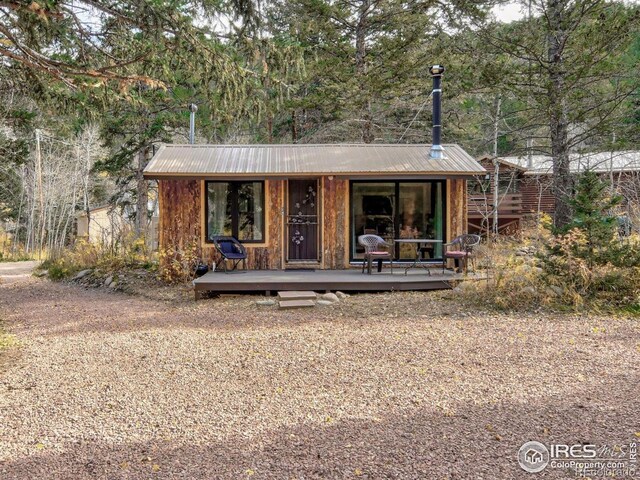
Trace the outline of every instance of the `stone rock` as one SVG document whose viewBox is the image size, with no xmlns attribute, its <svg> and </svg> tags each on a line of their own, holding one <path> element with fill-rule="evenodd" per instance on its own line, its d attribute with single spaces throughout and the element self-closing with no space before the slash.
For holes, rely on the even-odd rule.
<svg viewBox="0 0 640 480">
<path fill-rule="evenodd" d="M 535 288 L 531 286 L 526 286 L 528 287 L 524 287 L 521 291 L 522 293 L 530 295 L 535 295 L 537 292 Z"/>
<path fill-rule="evenodd" d="M 276 305 L 276 301 L 271 299 L 266 299 L 264 300 L 260 300 L 256 301 L 256 305 L 263 306 L 272 306 Z"/>
<path fill-rule="evenodd" d="M 322 306 L 329 306 L 334 304 L 335 302 L 323 299 L 318 299 L 320 300 L 317 300 L 316 304 Z"/>
<path fill-rule="evenodd" d="M 90 269 L 86 269 L 77 273 L 72 279 L 73 280 L 79 280 L 85 277 L 89 274 L 90 274 L 92 270 Z"/>
<path fill-rule="evenodd" d="M 562 296 L 564 293 L 564 289 L 561 287 L 553 285 L 552 285 L 547 288 L 551 291 L 556 295 L 558 296 Z"/>
<path fill-rule="evenodd" d="M 335 295 L 340 299 L 344 299 L 349 297 L 349 295 L 343 292 L 339 291 L 337 291 Z"/>
<path fill-rule="evenodd" d="M 334 303 L 339 302 L 339 298 L 336 294 L 332 293 L 326 293 L 322 295 L 321 294 L 320 299 L 329 301 L 332 303 Z"/>
<path fill-rule="evenodd" d="M 105 286 L 108 287 L 110 286 L 114 279 L 113 280 L 113 275 L 111 275 L 107 277 L 104 283 Z"/>
<path fill-rule="evenodd" d="M 113 281 L 110 283 L 108 288 L 113 289 L 115 289 L 117 286 L 117 282 L 115 281 Z"/>
<path fill-rule="evenodd" d="M 48 274 L 48 270 L 43 270 L 35 273 L 34 275 L 39 278 L 46 277 Z"/>
</svg>

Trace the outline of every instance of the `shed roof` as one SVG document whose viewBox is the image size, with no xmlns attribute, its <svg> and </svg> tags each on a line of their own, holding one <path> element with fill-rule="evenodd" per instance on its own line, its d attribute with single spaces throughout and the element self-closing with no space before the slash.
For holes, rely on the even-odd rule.
<svg viewBox="0 0 640 480">
<path fill-rule="evenodd" d="M 587 170 L 592 170 L 598 172 L 627 172 L 640 171 L 640 151 L 616 151 L 618 152 L 576 153 L 570 154 L 570 169 L 572 173 L 577 173 Z M 501 157 L 500 160 L 515 164 L 526 169 L 525 175 L 534 175 L 551 174 L 553 170 L 553 166 L 552 157 L 543 155 L 533 155 L 529 165 L 529 158 L 525 156 L 511 157 Z"/>
<path fill-rule="evenodd" d="M 218 145 L 187 145 L 163 144 L 146 167 L 144 173 L 146 178 L 180 177 L 265 176 L 340 175 L 361 175 L 365 176 L 386 175 L 473 175 L 486 173 L 485 169 L 458 145 L 444 145 L 444 159 L 430 159 L 430 144 L 330 144 Z"/>
</svg>

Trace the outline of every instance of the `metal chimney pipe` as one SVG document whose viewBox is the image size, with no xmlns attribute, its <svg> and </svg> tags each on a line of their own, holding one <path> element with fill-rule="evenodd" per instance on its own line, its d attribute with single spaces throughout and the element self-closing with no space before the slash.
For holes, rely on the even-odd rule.
<svg viewBox="0 0 640 480">
<path fill-rule="evenodd" d="M 193 103 L 189 105 L 190 117 L 189 143 L 191 144 L 195 144 L 195 113 L 196 113 L 198 109 L 197 105 Z"/>
<path fill-rule="evenodd" d="M 430 153 L 431 158 L 436 159 L 442 159 L 444 155 L 443 148 L 441 142 L 441 132 L 442 128 L 441 121 L 441 84 L 442 76 L 445 70 L 444 66 L 440 65 L 434 65 L 430 67 L 429 71 L 433 79 L 433 88 L 432 92 L 433 98 L 433 132 L 432 145 Z"/>
</svg>

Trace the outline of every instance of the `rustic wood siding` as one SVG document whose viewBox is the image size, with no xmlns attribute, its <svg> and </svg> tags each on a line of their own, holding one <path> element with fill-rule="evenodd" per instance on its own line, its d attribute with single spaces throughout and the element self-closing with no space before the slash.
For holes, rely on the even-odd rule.
<svg viewBox="0 0 640 480">
<path fill-rule="evenodd" d="M 321 179 L 323 204 L 322 214 L 323 242 L 322 248 L 323 254 L 323 269 L 342 269 L 348 266 L 349 253 L 348 226 L 349 180 L 324 177 Z"/>
<path fill-rule="evenodd" d="M 197 180 L 160 180 L 158 184 L 159 194 L 159 211 L 160 215 L 159 228 L 159 246 L 161 250 L 169 248 L 183 249 L 194 241 L 199 247 L 202 237 L 201 214 L 201 182 Z"/>
<path fill-rule="evenodd" d="M 550 180 L 550 176 L 525 176 L 521 185 L 522 201 L 523 213 L 535 213 L 542 212 L 553 215 L 555 202 L 551 189 Z"/>
<path fill-rule="evenodd" d="M 181 249 L 196 241 L 201 258 L 208 263 L 219 260 L 212 245 L 205 242 L 206 223 L 204 182 L 200 180 L 159 180 L 160 221 L 159 232 L 159 245 L 161 249 L 172 248 Z M 322 206 L 320 213 L 322 258 L 320 266 L 326 269 L 341 269 L 349 267 L 349 181 L 345 179 L 324 177 L 320 178 Z M 280 269 L 285 267 L 284 254 L 287 240 L 285 232 L 285 224 L 286 180 L 267 180 L 265 184 L 265 242 L 258 244 L 245 244 L 248 252 L 247 269 Z M 458 179 L 449 179 L 446 184 L 447 241 L 467 231 L 467 189 L 466 180 Z"/>
<path fill-rule="evenodd" d="M 205 242 L 206 222 L 204 205 L 205 201 L 204 182 L 200 180 L 159 180 L 159 205 L 160 211 L 159 246 L 161 250 L 169 248 L 183 249 L 193 242 L 197 244 L 198 252 L 204 262 L 209 263 L 220 260 L 213 245 Z M 247 269 L 282 269 L 282 248 L 284 180 L 265 182 L 265 215 L 266 223 L 265 228 L 266 242 L 259 244 L 245 244 L 247 251 Z"/>
<path fill-rule="evenodd" d="M 265 227 L 266 241 L 264 245 L 259 245 L 245 244 L 247 251 L 247 268 L 259 270 L 268 269 L 281 269 L 282 267 L 284 216 L 283 217 L 284 199 L 285 181 L 281 180 L 273 181 L 270 180 L 266 182 L 265 204 L 266 211 L 265 218 L 266 223 Z"/>
<path fill-rule="evenodd" d="M 447 202 L 446 209 L 447 209 L 449 241 L 459 235 L 466 233 L 467 229 L 467 181 L 463 179 L 449 179 L 447 182 Z"/>
</svg>

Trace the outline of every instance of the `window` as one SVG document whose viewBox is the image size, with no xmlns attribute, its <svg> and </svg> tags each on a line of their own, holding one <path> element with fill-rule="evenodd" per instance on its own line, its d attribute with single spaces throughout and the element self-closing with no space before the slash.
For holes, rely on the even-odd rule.
<svg viewBox="0 0 640 480">
<path fill-rule="evenodd" d="M 235 237 L 244 242 L 260 242 L 264 240 L 264 182 L 259 181 L 239 182 L 224 182 L 212 181 L 206 183 L 207 200 L 206 204 L 207 226 L 207 241 L 211 242 L 213 236 L 223 235 Z"/>
<path fill-rule="evenodd" d="M 444 240 L 444 181 L 383 182 L 355 181 L 351 185 L 351 258 L 355 260 L 363 257 L 363 249 L 358 245 L 357 238 L 363 234 L 376 234 L 391 243 L 397 238 L 426 238 Z M 409 244 L 396 244 L 396 258 L 403 260 L 415 259 L 416 254 L 415 247 Z M 430 258 L 442 258 L 442 244 L 435 244 L 428 253 Z"/>
</svg>

